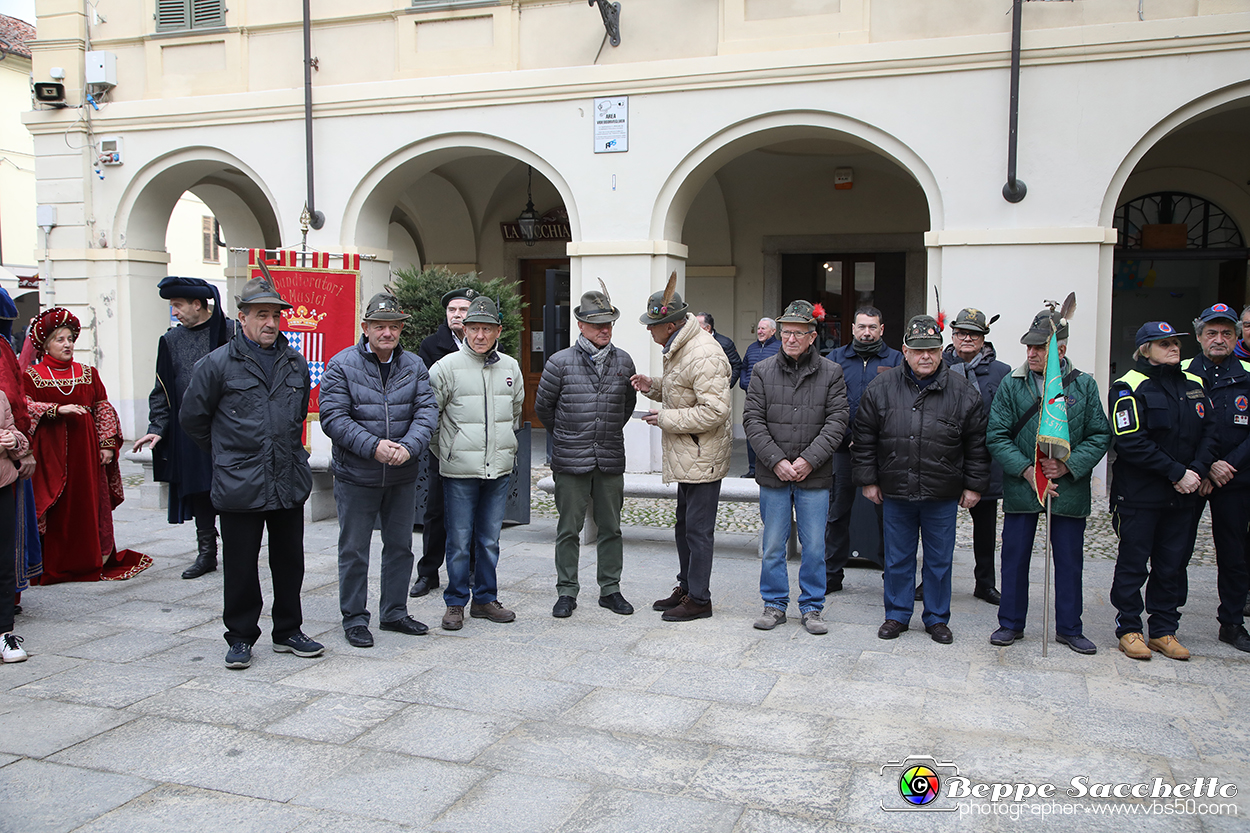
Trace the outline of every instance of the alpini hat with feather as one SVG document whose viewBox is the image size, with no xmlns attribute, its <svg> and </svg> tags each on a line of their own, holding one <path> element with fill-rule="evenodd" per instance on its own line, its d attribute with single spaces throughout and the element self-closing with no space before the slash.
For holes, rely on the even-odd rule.
<svg viewBox="0 0 1250 833">
<path fill-rule="evenodd" d="M 670 276 L 665 290 L 652 294 L 648 299 L 646 311 L 640 318 L 640 323 L 647 327 L 683 320 L 689 308 L 684 302 L 680 294 L 676 291 L 677 276 L 675 270 Z"/>
<path fill-rule="evenodd" d="M 580 321 L 593 324 L 604 324 L 616 321 L 619 317 L 620 313 L 619 309 L 612 305 L 606 285 L 600 277 L 599 281 L 602 291 L 591 290 L 583 294 L 579 306 L 573 310 L 575 317 Z"/>
</svg>

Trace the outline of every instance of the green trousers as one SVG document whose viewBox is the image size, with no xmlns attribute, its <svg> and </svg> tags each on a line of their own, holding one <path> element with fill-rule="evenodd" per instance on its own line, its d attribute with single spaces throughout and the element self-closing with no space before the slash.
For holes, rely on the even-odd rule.
<svg viewBox="0 0 1250 833">
<path fill-rule="evenodd" d="M 553 473 L 555 486 L 554 497 L 559 516 L 555 548 L 555 562 L 557 574 L 557 594 L 577 597 L 579 588 L 578 567 L 580 548 L 580 535 L 584 526 L 588 502 L 592 503 L 592 517 L 598 528 L 597 546 L 598 582 L 602 597 L 619 591 L 623 560 L 623 547 L 620 527 L 624 482 L 623 474 L 607 474 L 597 469 L 585 474 Z"/>
</svg>

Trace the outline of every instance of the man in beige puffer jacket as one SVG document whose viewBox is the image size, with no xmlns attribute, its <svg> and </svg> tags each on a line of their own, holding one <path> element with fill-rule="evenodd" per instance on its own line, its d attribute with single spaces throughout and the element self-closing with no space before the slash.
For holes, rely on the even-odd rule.
<svg viewBox="0 0 1250 833">
<path fill-rule="evenodd" d="M 675 290 L 675 272 L 666 291 L 653 294 L 640 321 L 648 328 L 654 341 L 663 346 L 663 375 L 653 378 L 639 373 L 630 379 L 635 389 L 662 403 L 662 410 L 649 412 L 645 421 L 662 429 L 663 482 L 678 482 L 675 536 L 679 559 L 678 584 L 670 596 L 655 602 L 652 609 L 663 611 L 664 621 L 689 621 L 712 616 L 709 585 L 713 554 L 715 521 L 721 482 L 728 472 L 732 443 L 732 410 L 729 385 L 730 368 L 723 349 L 711 335 L 703 330 Z"/>
</svg>

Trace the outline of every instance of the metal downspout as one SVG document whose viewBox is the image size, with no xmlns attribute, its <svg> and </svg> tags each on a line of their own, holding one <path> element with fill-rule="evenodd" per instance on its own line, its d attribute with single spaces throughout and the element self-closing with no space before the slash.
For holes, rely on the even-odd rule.
<svg viewBox="0 0 1250 833">
<path fill-rule="evenodd" d="M 310 224 L 313 229 L 321 229 L 326 221 L 323 213 L 315 209 L 314 188 L 313 126 L 312 121 L 312 73 L 314 61 L 311 55 L 311 25 L 310 0 L 303 0 L 304 90 L 304 112 L 306 147 L 307 205 L 310 216 Z"/>
<path fill-rule="evenodd" d="M 1011 203 L 1018 203 L 1026 197 L 1027 189 L 1024 182 L 1017 178 L 1017 153 L 1021 36 L 1022 0 L 1013 0 L 1010 90 L 1008 161 L 1007 181 L 1002 190 L 1003 198 Z"/>
</svg>

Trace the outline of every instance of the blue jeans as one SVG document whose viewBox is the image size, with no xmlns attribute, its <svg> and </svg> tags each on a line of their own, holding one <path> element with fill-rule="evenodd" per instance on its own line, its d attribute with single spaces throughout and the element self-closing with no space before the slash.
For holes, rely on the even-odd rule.
<svg viewBox="0 0 1250 833">
<path fill-rule="evenodd" d="M 1087 519 L 1052 515 L 1050 529 L 1054 570 L 1055 633 L 1068 637 L 1083 635 L 1082 616 L 1083 603 L 1082 592 L 1083 540 Z M 1005 513 L 1002 531 L 1001 567 L 1002 575 L 1001 588 L 1002 596 L 998 613 L 999 625 L 1020 632 L 1024 632 L 1027 620 L 1030 564 L 1040 513 Z"/>
<path fill-rule="evenodd" d="M 370 614 L 367 608 L 367 585 L 370 549 L 374 520 L 381 516 L 380 622 L 393 622 L 407 617 L 407 592 L 413 566 L 413 520 L 415 512 L 415 482 L 382 487 L 361 486 L 335 479 L 334 492 L 340 528 L 338 551 L 340 609 L 344 629 L 370 623 Z"/>
<path fill-rule="evenodd" d="M 883 515 L 885 541 L 884 596 L 886 618 L 908 624 L 912 616 L 914 603 L 917 543 L 922 538 L 924 555 L 922 567 L 923 595 L 923 623 L 925 627 L 948 622 L 951 594 L 951 574 L 958 503 L 955 499 L 918 501 L 888 498 L 884 498 Z"/>
<path fill-rule="evenodd" d="M 799 606 L 802 613 L 823 610 L 826 574 L 824 561 L 825 529 L 829 508 L 829 489 L 803 489 L 792 483 L 781 487 L 760 487 L 760 512 L 763 525 L 763 551 L 760 582 L 761 596 L 765 605 L 785 611 L 789 602 L 789 587 L 786 554 L 791 531 L 792 506 L 802 550 L 799 578 Z"/>
<path fill-rule="evenodd" d="M 499 539 L 505 509 L 510 477 L 506 476 L 492 480 L 465 478 L 443 478 L 445 518 L 447 536 L 446 563 L 448 582 L 443 595 L 446 606 L 464 606 L 470 602 L 470 577 L 472 581 L 472 601 L 477 604 L 486 604 L 497 599 L 497 578 L 496 571 L 499 554 Z M 471 548 L 474 553 L 475 562 L 471 577 L 469 564 Z"/>
</svg>

